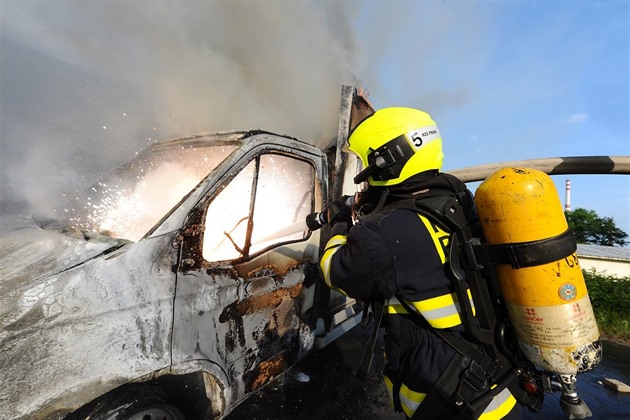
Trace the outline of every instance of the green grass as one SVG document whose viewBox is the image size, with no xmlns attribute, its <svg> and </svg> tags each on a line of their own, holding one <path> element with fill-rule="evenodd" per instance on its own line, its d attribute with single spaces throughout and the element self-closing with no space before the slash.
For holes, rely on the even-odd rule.
<svg viewBox="0 0 630 420">
<path fill-rule="evenodd" d="M 626 343 L 630 343 L 630 277 L 621 278 L 605 275 L 592 271 L 588 271 L 584 270 L 584 276 L 596 319 L 602 336 L 612 340 Z"/>
</svg>

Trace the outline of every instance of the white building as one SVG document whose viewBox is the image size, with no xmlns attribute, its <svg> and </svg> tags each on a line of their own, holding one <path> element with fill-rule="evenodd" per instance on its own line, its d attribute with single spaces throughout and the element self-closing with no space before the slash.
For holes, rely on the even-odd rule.
<svg viewBox="0 0 630 420">
<path fill-rule="evenodd" d="M 602 274 L 618 277 L 630 277 L 630 248 L 626 248 L 585 244 L 578 244 L 577 249 L 577 253 L 581 267 L 585 270 L 594 270 Z"/>
</svg>

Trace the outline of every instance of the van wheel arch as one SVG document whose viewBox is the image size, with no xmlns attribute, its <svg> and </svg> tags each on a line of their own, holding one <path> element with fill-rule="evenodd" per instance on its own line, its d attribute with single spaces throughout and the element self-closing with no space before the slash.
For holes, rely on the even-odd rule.
<svg viewBox="0 0 630 420">
<path fill-rule="evenodd" d="M 207 397 L 201 371 L 183 375 L 176 375 L 166 374 L 146 382 L 125 384 L 101 396 L 65 417 L 65 420 L 94 419 L 110 419 L 123 420 L 150 419 L 154 418 L 175 420 L 202 419 L 209 419 L 213 418 L 212 406 Z"/>
</svg>

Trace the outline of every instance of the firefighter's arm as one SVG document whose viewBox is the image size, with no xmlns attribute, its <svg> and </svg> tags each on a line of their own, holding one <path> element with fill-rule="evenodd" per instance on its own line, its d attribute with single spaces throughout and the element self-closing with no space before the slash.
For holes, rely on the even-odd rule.
<svg viewBox="0 0 630 420">
<path fill-rule="evenodd" d="M 364 300 L 374 299 L 379 295 L 373 261 L 366 257 L 366 245 L 374 245 L 364 243 L 364 227 L 360 224 L 348 229 L 339 223 L 332 227 L 332 236 L 326 245 L 320 263 L 325 282 L 329 287 L 334 288 L 351 297 Z"/>
</svg>

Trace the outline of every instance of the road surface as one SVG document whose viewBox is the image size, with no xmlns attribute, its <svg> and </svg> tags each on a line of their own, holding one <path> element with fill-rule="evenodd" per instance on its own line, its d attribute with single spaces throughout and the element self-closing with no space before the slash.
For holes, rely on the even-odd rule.
<svg viewBox="0 0 630 420">
<path fill-rule="evenodd" d="M 259 391 L 239 406 L 228 416 L 226 420 L 279 420 L 283 419 L 316 420 L 369 419 L 392 420 L 404 420 L 405 416 L 390 409 L 388 397 L 381 379 L 380 370 L 383 364 L 383 341 L 378 341 L 373 368 L 363 384 L 352 376 L 358 366 L 369 332 L 357 327 L 325 348 L 314 353 L 302 361 L 286 375 Z M 630 394 L 619 394 L 604 386 L 602 382 L 604 378 L 613 378 L 630 385 L 630 347 L 604 342 L 604 358 L 596 369 L 578 376 L 578 391 L 593 413 L 593 419 L 618 420 L 630 420 Z M 525 412 L 524 420 L 566 420 L 559 404 L 560 393 L 546 394 L 542 410 L 538 413 Z"/>
</svg>

